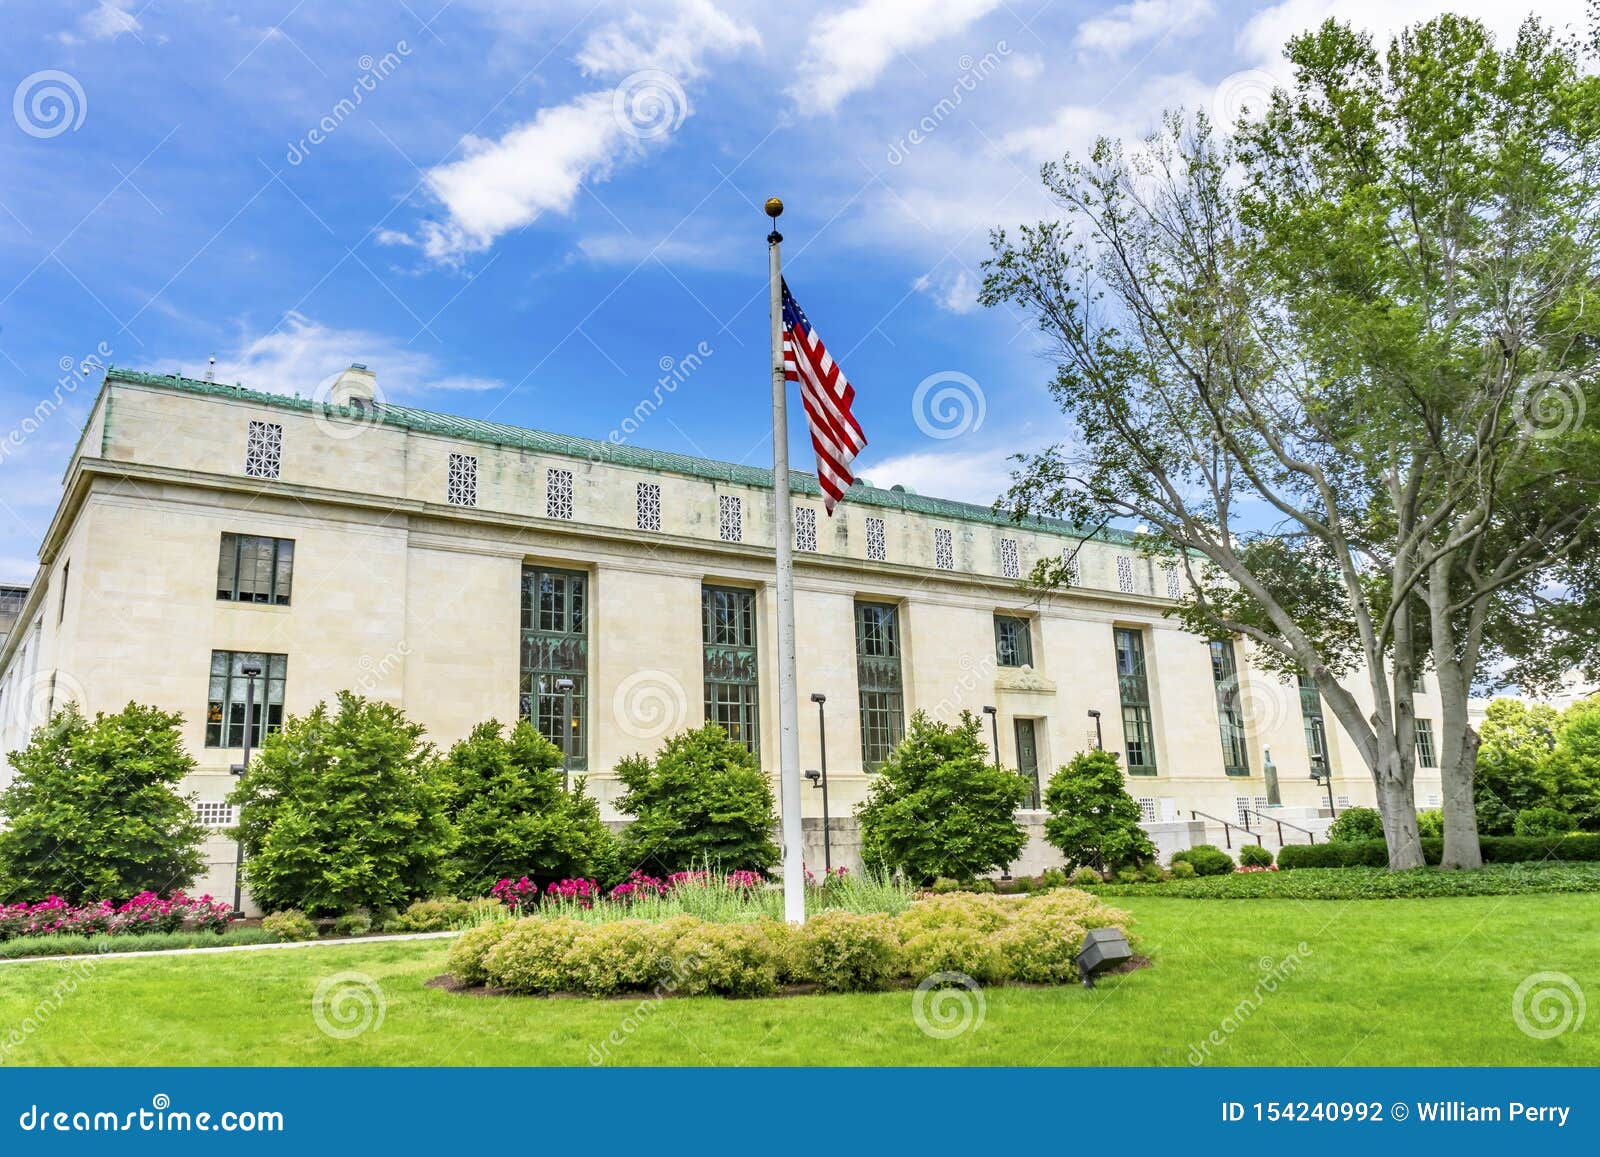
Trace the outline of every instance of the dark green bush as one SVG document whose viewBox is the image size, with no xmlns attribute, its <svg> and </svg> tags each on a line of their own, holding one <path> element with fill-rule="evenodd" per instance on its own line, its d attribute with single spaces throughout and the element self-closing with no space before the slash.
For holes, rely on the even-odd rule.
<svg viewBox="0 0 1600 1157">
<path fill-rule="evenodd" d="M 1433 867 L 1399 871 L 1368 867 L 1356 867 L 1241 873 L 1205 878 L 1174 879 L 1164 884 L 1102 885 L 1091 890 L 1101 896 L 1166 896 L 1198 900 L 1294 899 L 1299 900 L 1331 900 L 1417 898 L 1451 896 L 1571 893 L 1600 893 L 1600 864 L 1535 862 L 1491 865 L 1477 871 L 1448 871 Z"/>
<path fill-rule="evenodd" d="M 966 881 L 1010 864 L 1021 854 L 1026 838 L 1014 815 L 1027 796 L 1027 787 L 1017 774 L 993 764 L 979 735 L 980 722 L 967 711 L 955 726 L 935 722 L 919 711 L 912 717 L 907 735 L 872 779 L 867 800 L 857 808 L 863 842 L 863 858 L 870 868 L 902 873 L 919 884 L 945 877 Z"/>
<path fill-rule="evenodd" d="M 1171 859 L 1174 864 L 1186 862 L 1191 864 L 1198 876 L 1220 875 L 1232 872 L 1235 866 L 1233 858 L 1221 849 L 1209 844 L 1201 844 L 1174 854 Z"/>
<path fill-rule="evenodd" d="M 1350 843 L 1385 838 L 1380 814 L 1375 808 L 1361 807 L 1351 807 L 1338 814 L 1328 829 L 1327 838 L 1332 843 Z"/>
<path fill-rule="evenodd" d="M 1154 848 L 1140 825 L 1140 809 L 1127 790 L 1116 754 L 1096 749 L 1079 753 L 1051 777 L 1043 799 L 1049 814 L 1044 826 L 1047 840 L 1062 852 L 1069 866 L 1104 865 L 1115 867 L 1139 865 L 1154 858 Z"/>
<path fill-rule="evenodd" d="M 1533 807 L 1517 813 L 1514 822 L 1514 832 L 1517 837 L 1559 836 L 1574 831 L 1576 826 L 1573 815 L 1553 807 Z"/>
<path fill-rule="evenodd" d="M 299 908 L 313 915 L 402 907 L 414 899 L 439 892 L 456 836 L 444 812 L 444 790 L 433 749 L 423 741 L 423 729 L 390 704 L 370 700 L 342 691 L 333 710 L 321 702 L 306 716 L 287 718 L 279 732 L 269 735 L 229 799 L 241 806 L 239 831 L 246 851 L 244 876 L 252 897 L 268 909 Z"/>
<path fill-rule="evenodd" d="M 768 871 L 780 858 L 773 836 L 777 820 L 771 786 L 756 757 L 713 722 L 669 738 L 654 760 L 638 755 L 619 762 L 615 774 L 628 790 L 617 802 L 618 809 L 635 817 L 623 836 L 627 862 L 658 876 L 693 869 Z"/>
<path fill-rule="evenodd" d="M 460 837 L 447 867 L 453 886 L 468 895 L 487 895 L 500 878 L 527 876 L 539 885 L 566 878 L 594 878 L 609 887 L 621 878 L 619 842 L 600 818 L 597 802 L 585 793 L 582 776 L 567 791 L 563 785 L 561 750 L 524 719 L 506 732 L 497 720 L 477 725 L 467 738 L 451 747 L 442 768 L 447 797 L 447 813 Z"/>
<path fill-rule="evenodd" d="M 1063 869 L 1055 868 L 1049 868 L 1042 873 L 1039 879 L 1039 887 L 1045 890 L 1064 887 L 1068 884 L 1068 877 Z"/>
<path fill-rule="evenodd" d="M 177 790 L 195 764 L 181 743 L 181 716 L 132 703 L 116 714 L 99 713 L 90 722 L 70 703 L 33 734 L 26 748 L 8 755 L 17 775 L 0 796 L 5 829 L 0 832 L 0 899 L 38 901 L 53 893 L 75 903 L 88 899 L 122 900 L 147 890 L 166 895 L 189 887 L 204 865 L 200 849 L 206 833 L 195 821 L 192 799 Z"/>
<path fill-rule="evenodd" d="M 275 941 L 294 942 L 312 940 L 317 938 L 317 928 L 315 922 L 302 911 L 292 909 L 270 914 L 261 920 L 261 929 Z"/>
<path fill-rule="evenodd" d="M 1170 867 L 1172 878 L 1178 880 L 1196 878 L 1198 874 L 1193 864 L 1183 860 L 1179 860 L 1172 863 Z"/>
<path fill-rule="evenodd" d="M 1081 886 L 1104 883 L 1104 876 L 1098 871 L 1089 867 L 1081 867 L 1072 874 L 1071 883 L 1077 886 Z"/>
<path fill-rule="evenodd" d="M 1517 863 L 1544 860 L 1575 862 L 1600 861 L 1600 834 L 1580 833 L 1554 837 L 1483 836 L 1480 842 L 1485 863 Z M 1388 867 L 1387 848 L 1383 839 L 1359 843 L 1303 845 L 1293 845 L 1283 848 L 1277 856 L 1280 869 L 1340 867 Z M 1442 840 L 1425 839 L 1421 841 L 1426 863 L 1437 865 L 1442 856 Z"/>
<path fill-rule="evenodd" d="M 1250 867 L 1264 867 L 1272 865 L 1274 858 L 1271 851 L 1259 845 L 1250 844 L 1241 846 L 1239 853 L 1239 865 Z"/>
<path fill-rule="evenodd" d="M 1428 809 L 1417 812 L 1417 822 L 1419 835 L 1424 838 L 1443 838 L 1444 819 L 1442 810 L 1436 809 Z"/>
</svg>

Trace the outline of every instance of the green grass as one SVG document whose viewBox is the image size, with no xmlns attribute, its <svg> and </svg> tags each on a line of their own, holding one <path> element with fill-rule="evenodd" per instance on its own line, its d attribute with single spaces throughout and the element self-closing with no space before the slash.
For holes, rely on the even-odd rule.
<svg viewBox="0 0 1600 1157">
<path fill-rule="evenodd" d="M 1476 871 L 1450 871 L 1429 867 L 1403 871 L 1366 867 L 1318 868 L 1226 874 L 1153 883 L 1092 885 L 1088 890 L 1103 897 L 1160 896 L 1192 899 L 1257 899 L 1346 900 L 1600 892 L 1600 863 L 1540 863 L 1489 864 Z"/>
<path fill-rule="evenodd" d="M 1087 989 L 996 988 L 985 992 L 985 1021 L 954 1040 L 931 1039 L 915 1027 L 911 992 L 733 1001 L 718 998 L 622 1000 L 510 998 L 454 994 L 424 985 L 441 972 L 449 941 L 374 943 L 216 955 L 99 961 L 57 1000 L 50 993 L 68 973 L 60 961 L 0 966 L 0 1059 L 9 1064 L 101 1064 L 586 1065 L 614 1032 L 610 1064 L 1183 1065 L 1212 1031 L 1222 1034 L 1207 1063 L 1277 1065 L 1600 1064 L 1600 1035 L 1593 1024 L 1545 1041 L 1525 1036 L 1512 1019 L 1512 998 L 1520 982 L 1534 972 L 1559 971 L 1593 988 L 1600 969 L 1592 896 L 1520 896 L 1308 903 L 1274 900 L 1200 902 L 1135 896 L 1115 901 L 1135 914 L 1139 946 L 1156 964 Z M 318 983 L 346 971 L 363 973 L 382 990 L 382 1026 L 345 1041 L 320 1032 L 311 1012 Z M 1277 969 L 1276 992 L 1262 992 L 1264 970 Z M 1292 953 L 1299 957 L 1291 975 L 1282 964 Z"/>
</svg>

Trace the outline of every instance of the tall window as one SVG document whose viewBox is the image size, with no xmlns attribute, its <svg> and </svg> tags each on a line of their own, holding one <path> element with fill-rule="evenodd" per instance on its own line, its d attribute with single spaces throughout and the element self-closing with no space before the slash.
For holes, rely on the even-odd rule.
<svg viewBox="0 0 1600 1157">
<path fill-rule="evenodd" d="M 290 604 L 294 551 L 294 540 L 269 537 L 222 533 L 217 576 L 217 596 L 219 600 L 284 605 Z"/>
<path fill-rule="evenodd" d="M 702 590 L 702 613 L 706 720 L 720 724 L 731 738 L 759 756 L 759 664 L 753 591 L 707 586 Z"/>
<path fill-rule="evenodd" d="M 804 552 L 816 552 L 818 548 L 818 541 L 815 509 L 807 507 L 796 507 L 794 512 L 795 542 L 795 549 Z"/>
<path fill-rule="evenodd" d="M 1327 739 L 1320 695 L 1312 678 L 1302 671 L 1297 677 L 1309 761 L 1314 772 L 1324 772 L 1329 771 Z"/>
<path fill-rule="evenodd" d="M 587 767 L 587 576 L 581 573 L 530 566 L 523 567 L 521 589 L 521 641 L 520 710 L 522 717 L 531 720 L 543 736 L 571 755 L 571 767 L 582 770 Z"/>
<path fill-rule="evenodd" d="M 1134 575 L 1131 557 L 1119 554 L 1116 558 L 1116 573 L 1119 593 L 1134 593 Z"/>
<path fill-rule="evenodd" d="M 1013 616 L 995 615 L 994 620 L 997 664 L 1003 667 L 1013 667 L 1032 666 L 1033 660 L 1031 645 L 1031 625 L 1029 619 Z"/>
<path fill-rule="evenodd" d="M 1155 775 L 1157 771 L 1151 707 L 1142 632 L 1134 629 L 1116 628 L 1114 634 L 1115 649 L 1125 744 L 1128 774 Z"/>
<path fill-rule="evenodd" d="M 949 570 L 954 570 L 953 533 L 948 529 L 936 528 L 934 532 L 935 540 L 935 564 L 938 569 Z"/>
<path fill-rule="evenodd" d="M 275 480 L 281 476 L 282 426 L 275 423 L 252 420 L 248 422 L 245 472 L 248 476 Z"/>
<path fill-rule="evenodd" d="M 1249 768 L 1238 675 L 1234 647 L 1231 640 L 1215 640 L 1210 643 L 1210 650 L 1224 764 L 1226 774 L 1236 776 L 1249 776 Z"/>
<path fill-rule="evenodd" d="M 636 529 L 651 531 L 661 531 L 661 488 L 659 484 L 647 482 L 639 482 L 636 489 Z"/>
<path fill-rule="evenodd" d="M 885 519 L 869 516 L 866 520 L 866 550 L 868 559 L 874 561 L 887 561 Z"/>
<path fill-rule="evenodd" d="M 240 748 L 244 747 L 246 706 L 249 699 L 252 748 L 259 747 L 265 734 L 278 730 L 282 723 L 283 703 L 287 658 L 285 654 L 253 653 L 213 650 L 211 661 L 205 747 Z M 252 679 L 244 674 L 243 667 L 253 664 L 261 672 Z"/>
<path fill-rule="evenodd" d="M 1420 767 L 1430 769 L 1438 767 L 1431 719 L 1415 719 L 1417 763 Z"/>
<path fill-rule="evenodd" d="M 448 462 L 447 493 L 447 504 L 472 507 L 476 505 L 476 494 L 478 461 L 476 456 L 450 452 Z"/>
<path fill-rule="evenodd" d="M 719 537 L 723 541 L 736 543 L 742 541 L 742 501 L 737 495 L 719 495 Z"/>
<path fill-rule="evenodd" d="M 1020 578 L 1020 559 L 1017 540 L 1008 538 L 1002 538 L 1000 544 L 1001 566 L 1002 577 L 1015 579 Z"/>
<path fill-rule="evenodd" d="M 887 758 L 904 736 L 904 705 L 897 607 L 885 604 L 857 603 L 855 609 L 862 746 L 864 770 L 875 771 Z"/>
<path fill-rule="evenodd" d="M 565 520 L 572 520 L 574 516 L 573 497 L 573 476 L 570 470 L 549 467 L 547 471 L 547 517 Z"/>
</svg>

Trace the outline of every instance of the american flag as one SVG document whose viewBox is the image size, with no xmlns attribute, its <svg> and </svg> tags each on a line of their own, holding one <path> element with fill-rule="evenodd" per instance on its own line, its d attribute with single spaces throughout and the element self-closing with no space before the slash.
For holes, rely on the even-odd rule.
<svg viewBox="0 0 1600 1157">
<path fill-rule="evenodd" d="M 850 467 L 854 458 L 868 443 L 852 412 L 855 391 L 827 351 L 785 283 L 782 287 L 784 338 L 784 362 L 787 380 L 800 383 L 801 394 L 817 459 L 818 480 L 825 497 L 825 510 L 830 514 L 854 480 Z"/>
</svg>

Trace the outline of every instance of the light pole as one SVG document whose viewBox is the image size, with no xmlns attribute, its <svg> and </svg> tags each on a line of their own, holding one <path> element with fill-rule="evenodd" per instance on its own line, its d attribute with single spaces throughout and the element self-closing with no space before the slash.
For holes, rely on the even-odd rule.
<svg viewBox="0 0 1600 1157">
<path fill-rule="evenodd" d="M 982 712 L 990 717 L 991 723 L 994 759 L 996 766 L 1000 766 L 1001 762 L 998 741 L 998 716 L 997 707 L 990 705 L 982 706 Z"/>
<path fill-rule="evenodd" d="M 1330 769 L 1326 755 L 1318 754 L 1312 756 L 1311 763 L 1312 768 L 1310 777 L 1316 782 L 1326 787 L 1328 806 L 1330 817 L 1336 817 L 1332 784 L 1331 767 Z"/>
<path fill-rule="evenodd" d="M 241 777 L 246 773 L 251 754 L 253 715 L 253 688 L 255 679 L 262 673 L 262 665 L 253 661 L 243 661 L 239 671 L 247 679 L 243 740 L 243 753 L 242 762 L 230 768 L 234 775 Z M 242 918 L 242 864 L 244 858 L 242 836 L 235 830 L 236 854 L 233 914 L 235 918 Z"/>
<path fill-rule="evenodd" d="M 563 705 L 562 725 L 563 781 L 564 791 L 570 790 L 571 737 L 570 735 L 572 723 L 571 698 L 574 682 L 570 677 L 557 677 L 554 685 L 556 690 L 561 693 Z"/>
<path fill-rule="evenodd" d="M 831 870 L 831 840 L 826 751 L 825 710 L 826 695 L 822 693 L 811 693 L 810 700 L 818 705 L 820 771 L 808 772 L 806 777 L 811 780 L 814 788 L 820 788 L 822 792 L 824 857 L 825 877 Z"/>
<path fill-rule="evenodd" d="M 1101 718 L 1101 712 L 1097 709 L 1090 709 L 1087 713 L 1094 723 L 1096 738 L 1096 750 L 1103 750 L 1103 734 Z"/>
</svg>

